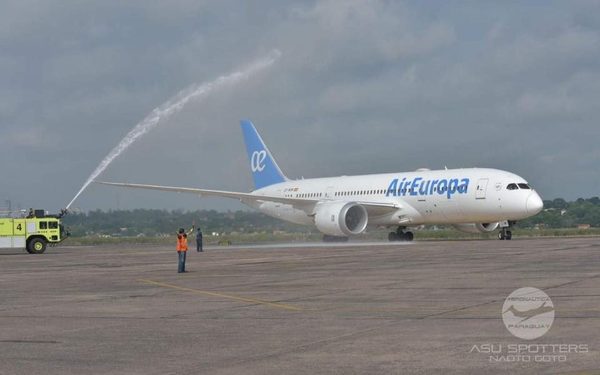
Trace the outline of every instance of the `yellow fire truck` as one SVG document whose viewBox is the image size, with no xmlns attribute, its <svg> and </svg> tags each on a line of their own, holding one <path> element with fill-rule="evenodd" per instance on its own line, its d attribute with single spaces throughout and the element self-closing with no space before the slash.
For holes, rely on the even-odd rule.
<svg viewBox="0 0 600 375">
<path fill-rule="evenodd" d="M 8 217 L 4 218 L 0 218 L 0 248 L 25 248 L 29 254 L 39 254 L 44 253 L 48 245 L 53 246 L 61 242 L 69 236 L 60 221 L 62 215 L 49 216 L 45 215 L 43 210 L 36 210 L 35 214 L 31 214 L 27 217 L 19 218 Z"/>
</svg>

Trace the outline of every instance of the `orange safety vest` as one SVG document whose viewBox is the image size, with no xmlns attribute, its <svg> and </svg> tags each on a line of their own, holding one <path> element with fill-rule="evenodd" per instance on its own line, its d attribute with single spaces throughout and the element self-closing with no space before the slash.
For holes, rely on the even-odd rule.
<svg viewBox="0 0 600 375">
<path fill-rule="evenodd" d="M 186 251 L 188 250 L 187 235 L 188 234 L 178 234 L 177 237 L 177 246 L 176 248 L 178 252 L 181 251 Z"/>
</svg>

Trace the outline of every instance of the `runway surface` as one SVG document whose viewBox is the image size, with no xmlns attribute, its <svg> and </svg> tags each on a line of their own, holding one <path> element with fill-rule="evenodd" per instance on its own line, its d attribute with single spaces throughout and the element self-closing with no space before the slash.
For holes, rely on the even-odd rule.
<svg viewBox="0 0 600 375">
<path fill-rule="evenodd" d="M 409 245 L 367 244 L 210 248 L 204 253 L 188 252 L 187 274 L 176 274 L 177 256 L 173 248 L 129 246 L 58 247 L 41 256 L 13 250 L 0 250 L 0 374 L 296 374 L 334 373 L 347 374 L 430 373 L 586 373 L 600 370 L 600 238 L 555 239 L 484 241 L 415 242 Z M 537 340 L 522 340 L 509 333 L 502 320 L 502 306 L 508 294 L 520 287 L 537 287 L 551 296 L 556 315 L 550 331 Z M 528 357 L 510 357 L 509 348 L 517 344 Z M 486 348 L 501 349 L 500 359 L 486 352 Z M 564 350 L 559 345 L 578 345 Z"/>
</svg>

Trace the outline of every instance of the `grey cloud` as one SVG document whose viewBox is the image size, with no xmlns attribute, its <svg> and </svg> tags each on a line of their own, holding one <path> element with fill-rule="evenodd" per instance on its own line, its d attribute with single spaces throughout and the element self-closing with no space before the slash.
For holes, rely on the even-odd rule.
<svg viewBox="0 0 600 375">
<path fill-rule="evenodd" d="M 101 158 L 153 108 L 192 82 L 203 82 L 230 71 L 277 47 L 284 53 L 277 65 L 240 85 L 195 102 L 134 145 L 105 172 L 104 179 L 243 190 L 252 188 L 238 125 L 240 118 L 252 118 L 283 168 L 292 177 L 409 170 L 423 167 L 487 166 L 515 171 L 528 179 L 546 198 L 598 195 L 597 99 L 600 92 L 599 41 L 600 21 L 595 3 L 477 3 L 461 4 L 378 1 L 332 1 L 243 3 L 230 1 L 61 2 L 59 7 L 44 1 L 8 1 L 0 17 L 0 137 L 2 169 L 15 178 L 0 182 L 0 198 L 57 209 L 69 200 Z M 158 193 L 121 191 L 94 186 L 77 203 L 84 208 L 138 207 L 194 208 L 198 207 L 237 208 L 237 203 Z M 50 196 L 36 194 L 39 184 L 48 184 L 57 191 Z M 26 153 L 19 166 L 7 161 Z"/>
</svg>

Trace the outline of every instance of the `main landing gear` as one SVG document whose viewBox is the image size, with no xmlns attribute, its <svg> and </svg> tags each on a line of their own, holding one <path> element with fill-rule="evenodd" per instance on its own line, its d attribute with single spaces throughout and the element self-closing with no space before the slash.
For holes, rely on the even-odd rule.
<svg viewBox="0 0 600 375">
<path fill-rule="evenodd" d="M 505 222 L 501 222 L 500 224 L 501 228 L 499 233 L 498 234 L 498 239 L 501 240 L 511 240 L 512 238 L 512 231 L 510 230 L 513 224 L 514 226 L 515 222 L 507 221 Z"/>
<path fill-rule="evenodd" d="M 407 227 L 399 226 L 396 232 L 390 232 L 388 236 L 388 240 L 392 242 L 395 241 L 406 241 L 408 242 L 413 241 L 414 236 L 412 232 L 409 231 L 405 232 L 403 231 Z"/>
</svg>

